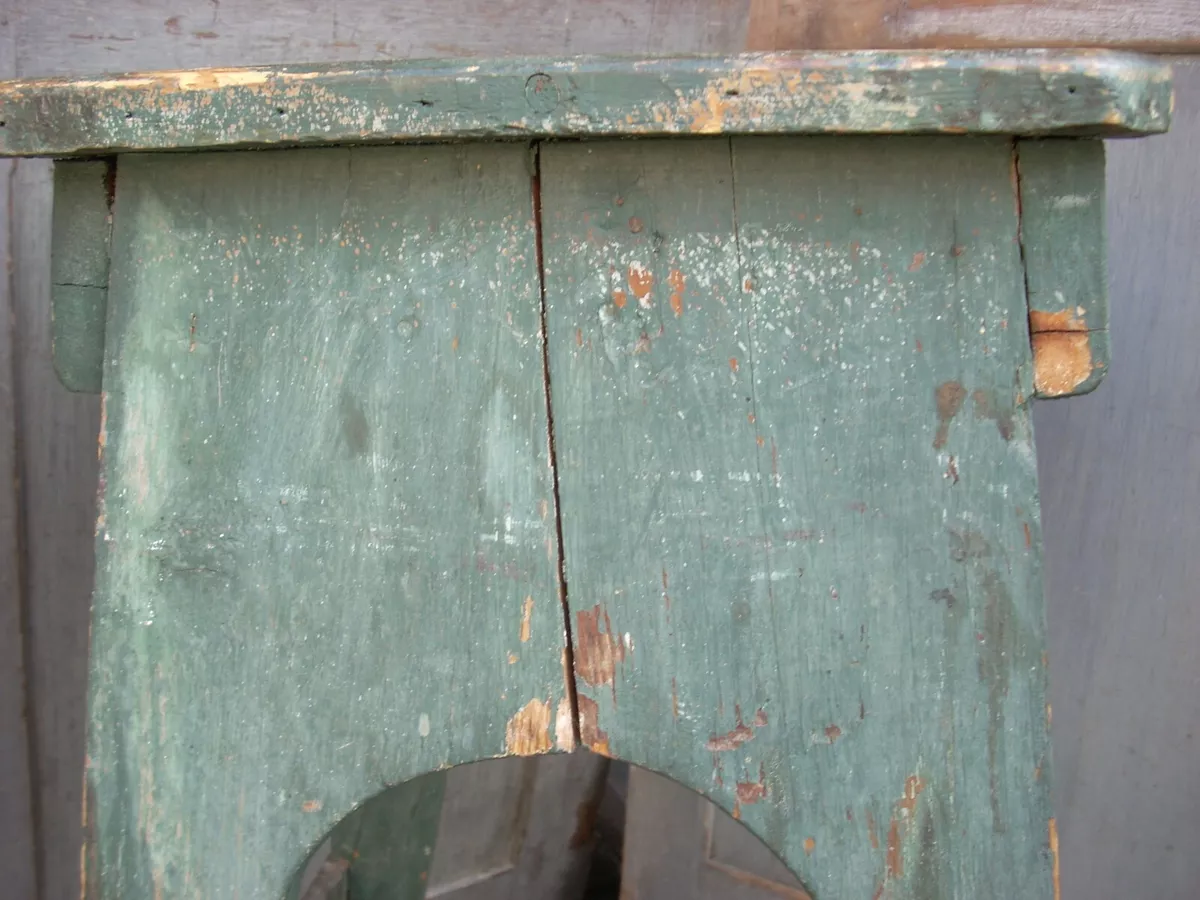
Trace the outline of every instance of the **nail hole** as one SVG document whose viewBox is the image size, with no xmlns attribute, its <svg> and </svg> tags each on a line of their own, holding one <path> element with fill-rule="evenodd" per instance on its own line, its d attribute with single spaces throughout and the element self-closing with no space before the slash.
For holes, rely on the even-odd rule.
<svg viewBox="0 0 1200 900">
<path fill-rule="evenodd" d="M 282 117 L 286 115 L 286 110 L 279 106 L 276 110 L 277 115 Z"/>
<path fill-rule="evenodd" d="M 740 91 L 736 89 L 729 89 L 725 91 L 725 96 L 730 97 L 735 97 L 740 96 Z"/>
<path fill-rule="evenodd" d="M 1069 87 L 1068 85 L 1067 92 L 1070 94 L 1075 94 L 1077 89 L 1074 85 L 1070 85 Z"/>
</svg>

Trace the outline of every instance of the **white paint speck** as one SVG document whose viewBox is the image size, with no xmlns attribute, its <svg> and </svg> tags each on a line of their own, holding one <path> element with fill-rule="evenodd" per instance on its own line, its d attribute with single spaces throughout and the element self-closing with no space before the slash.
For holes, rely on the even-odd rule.
<svg viewBox="0 0 1200 900">
<path fill-rule="evenodd" d="M 1094 198 L 1094 195 L 1090 195 L 1069 194 L 1056 197 L 1052 202 L 1053 208 L 1057 210 L 1063 210 L 1079 208 L 1089 205 Z"/>
</svg>

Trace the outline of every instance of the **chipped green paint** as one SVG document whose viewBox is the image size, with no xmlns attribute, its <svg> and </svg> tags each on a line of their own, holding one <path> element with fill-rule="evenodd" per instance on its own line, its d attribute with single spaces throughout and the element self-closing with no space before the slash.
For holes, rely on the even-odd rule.
<svg viewBox="0 0 1200 900">
<path fill-rule="evenodd" d="M 91 640 L 87 889 L 104 898 L 279 896 L 310 849 L 352 809 L 390 785 L 456 763 L 553 747 L 553 717 L 525 715 L 530 708 L 553 710 L 564 697 L 554 498 L 548 454 L 535 235 L 526 146 L 479 144 L 123 157 L 118 168 L 104 389 L 103 471 Z"/>
<path fill-rule="evenodd" d="M 100 389 L 103 366 L 104 337 L 109 271 L 109 248 L 111 225 L 109 199 L 112 171 L 104 161 L 62 161 L 55 166 L 51 282 L 52 350 L 55 369 L 63 385 L 70 391 L 97 393 Z"/>
<path fill-rule="evenodd" d="M 563 538 L 583 730 L 614 756 L 663 772 L 733 811 L 789 863 L 814 896 L 932 900 L 978 896 L 1051 897 L 1045 647 L 1035 458 L 1029 404 L 1032 387 L 1011 141 L 1002 139 L 815 137 L 546 145 L 541 152 L 545 283 Z"/>
<path fill-rule="evenodd" d="M 1105 218 L 1105 152 L 1101 140 L 1019 140 L 1017 150 L 1022 206 L 1022 237 L 1028 294 L 1031 338 L 1034 350 L 1034 381 L 1037 397 L 1049 398 L 1086 394 L 1097 387 L 1107 372 L 1110 357 L 1109 346 Z"/>
<path fill-rule="evenodd" d="M 107 162 L 61 162 L 55 182 L 55 356 L 68 387 L 105 390 L 85 820 L 87 897 L 276 896 L 304 880 L 306 858 L 349 878 L 351 835 L 391 801 L 429 813 L 437 797 L 386 787 L 459 762 L 585 746 L 664 772 L 738 813 L 822 897 L 1050 896 L 1052 860 L 1039 515 L 1030 405 L 1046 340 L 1085 341 L 1094 362 L 1103 354 L 1102 157 L 1095 142 L 1014 137 L 1163 131 L 1171 108 L 1167 67 L 1118 54 L 1037 52 L 784 54 L 701 60 L 566 60 L 232 69 L 0 85 L 0 151 L 9 155 L 114 154 L 117 177 L 110 253 Z M 247 146 L 609 135 L 724 135 L 713 139 L 311 148 L 274 153 L 125 153 Z M 390 881 L 392 861 L 380 857 L 371 877 Z"/>
<path fill-rule="evenodd" d="M 730 57 L 653 60 L 589 58 L 548 60 L 516 59 L 479 63 L 433 61 L 364 63 L 353 66 L 242 68 L 15 81 L 0 84 L 0 155 L 84 155 L 136 150 L 489 138 L 571 137 L 624 135 L 840 133 L 1133 134 L 1166 130 L 1171 106 L 1170 67 L 1152 58 L 1109 52 L 1019 51 L 987 52 L 862 52 L 846 53 L 777 53 Z"/>
</svg>

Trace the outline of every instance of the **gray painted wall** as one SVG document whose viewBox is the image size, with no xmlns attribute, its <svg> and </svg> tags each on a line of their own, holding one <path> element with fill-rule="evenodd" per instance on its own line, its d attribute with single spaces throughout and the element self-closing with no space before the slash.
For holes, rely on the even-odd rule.
<svg viewBox="0 0 1200 900">
<path fill-rule="evenodd" d="M 1110 144 L 1110 256 L 1114 357 L 1108 381 L 1092 396 L 1041 404 L 1036 412 L 1047 563 L 1058 819 L 1065 900 L 1140 897 L 1191 900 L 1200 894 L 1200 507 L 1200 134 L 1200 62 L 1179 66 L 1176 127 L 1168 137 Z M 18 900 L 74 900 L 78 896 L 79 820 L 98 403 L 61 390 L 48 364 L 48 166 L 35 160 L 0 167 L 0 246 L 8 275 L 0 278 L 0 756 L 0 895 Z M 109 0 L 0 0 L 0 75 L 7 77 L 138 69 L 404 56 L 493 55 L 510 53 L 734 51 L 744 45 L 745 2 L 692 5 L 676 0 L 525 0 L 518 18 L 507 4 L 462 0 L 458 18 L 446 18 L 435 3 L 301 0 Z"/>
</svg>

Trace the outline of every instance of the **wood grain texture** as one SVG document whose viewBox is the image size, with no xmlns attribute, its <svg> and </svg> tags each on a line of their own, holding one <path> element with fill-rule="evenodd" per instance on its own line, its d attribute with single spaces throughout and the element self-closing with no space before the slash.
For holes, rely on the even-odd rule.
<svg viewBox="0 0 1200 900">
<path fill-rule="evenodd" d="M 52 348 L 55 369 L 67 390 L 100 393 L 103 373 L 104 333 L 107 305 L 111 222 L 110 205 L 111 176 L 115 174 L 115 165 L 105 161 L 63 161 L 55 164 L 54 205 L 52 224 Z"/>
<path fill-rule="evenodd" d="M 1189 509 L 1198 496 L 1187 462 L 1194 380 L 1187 365 L 1195 245 L 1200 228 L 1192 208 L 1195 104 L 1200 87 L 1194 64 L 1178 65 L 1179 111 L 1174 134 L 1146 143 L 1122 144 L 1110 151 L 1110 209 L 1118 338 L 1115 377 L 1097 395 L 1038 408 L 1047 521 L 1058 807 L 1063 838 L 1064 897 L 1072 900 L 1115 892 L 1189 900 L 1200 875 L 1195 847 L 1197 784 L 1188 735 L 1200 721 L 1188 659 L 1198 633 L 1193 626 Z M 7 33 L 20 29 L 8 75 L 93 74 L 108 71 L 454 55 L 613 53 L 730 53 L 742 50 L 746 3 L 581 2 L 529 5 L 529 16 L 489 2 L 441 6 L 349 0 L 334 4 L 305 0 L 179 0 L 168 8 L 129 0 L 109 3 L 99 17 L 96 6 L 76 0 L 0 1 Z M 97 399 L 63 391 L 49 363 L 49 166 L 26 161 L 19 165 L 12 195 L 16 385 L 26 424 L 20 450 L 28 532 L 26 576 L 33 642 L 26 648 L 40 754 L 44 898 L 76 898 L 86 643 L 91 567 Z M 1116 46 L 1142 46 L 1143 28 L 1164 4 L 1098 5 L 1088 1 L 1088 11 L 1058 18 L 1051 9 L 1014 4 L 979 10 L 1020 26 L 1050 22 L 1065 43 L 1103 23 Z M 1179 0 L 1175 14 L 1183 34 L 1197 12 L 1191 0 Z M 23 819 L 5 846 L 20 861 L 27 832 Z M 20 766 L 5 770 L 5 786 L 20 778 Z M 1046 42 L 1021 30 L 1019 43 Z M 749 49 L 788 49 L 783 42 Z M 953 34 L 936 40 L 951 47 Z"/>
<path fill-rule="evenodd" d="M 102 897 L 170 895 L 194 889 L 204 896 L 273 896 L 331 825 L 380 789 L 436 768 L 506 754 L 544 752 L 554 745 L 553 712 L 564 698 L 554 501 L 548 455 L 528 147 L 482 144 L 439 148 L 396 148 L 123 158 L 118 165 L 105 379 L 104 494 L 97 525 L 99 561 L 93 610 L 87 816 L 96 854 L 86 881 Z M 532 627 L 520 627 L 532 600 Z"/>
<path fill-rule="evenodd" d="M 12 183 L 14 267 L 16 386 L 21 419 L 19 467 L 24 535 L 23 574 L 27 608 L 25 660 L 33 746 L 36 756 L 32 764 L 37 780 L 39 887 L 42 898 L 78 898 L 78 857 L 82 836 L 80 820 L 88 646 L 88 619 L 93 577 L 93 541 L 97 479 L 96 438 L 100 422 L 96 397 L 70 393 L 62 387 L 52 366 L 50 323 L 51 165 L 41 160 L 18 163 Z"/>
<path fill-rule="evenodd" d="M 643 60 L 591 58 L 490 60 L 479 63 L 429 61 L 334 67 L 272 67 L 190 70 L 88 78 L 29 79 L 0 83 L 0 154 L 43 156 L 90 155 L 122 151 L 487 138 L 823 133 L 1134 134 L 1166 130 L 1171 106 L 1170 67 L 1150 58 L 1125 54 L 1041 51 L 896 53 L 863 51 L 858 53 L 745 55 L 739 57 Z"/>
<path fill-rule="evenodd" d="M 841 4 L 826 0 L 750 0 L 746 40 L 747 49 L 759 50 L 792 47 L 818 47 L 827 49 L 886 48 L 956 48 L 1014 46 L 1105 46 L 1182 52 L 1200 50 L 1200 8 L 1191 0 L 961 0 L 858 0 Z"/>
<path fill-rule="evenodd" d="M 1098 386 L 1108 369 L 1109 349 L 1105 211 L 1104 144 L 1096 140 L 1021 140 L 1016 149 L 1021 196 L 1022 246 L 1029 310 L 1029 324 L 1034 353 L 1034 383 L 1036 395 L 1041 399 L 1086 394 Z"/>
<path fill-rule="evenodd" d="M 492 0 L 451 0 L 433 6 L 411 0 L 380 5 L 376 0 L 340 0 L 335 4 L 314 0 L 175 0 L 169 6 L 126 0 L 111 5 L 103 19 L 81 0 L 20 0 L 18 70 L 24 75 L 76 74 L 135 69 L 461 57 L 590 54 L 641 55 L 735 53 L 743 48 L 748 0 L 537 0 L 497 3 Z"/>
<path fill-rule="evenodd" d="M 1108 211 L 1112 347 L 1111 372 L 1099 390 L 1086 397 L 1035 406 L 1043 503 L 1056 773 L 1055 805 L 1061 839 L 1062 887 L 1065 900 L 1152 894 L 1165 900 L 1192 900 L 1199 883 L 1200 805 L 1200 694 L 1196 683 L 1200 617 L 1195 586 L 1200 580 L 1196 508 L 1200 500 L 1200 458 L 1196 398 L 1200 392 L 1200 364 L 1194 351 L 1200 328 L 1195 286 L 1200 282 L 1200 213 L 1194 148 L 1200 144 L 1200 63 L 1193 59 L 1176 67 L 1181 89 L 1175 129 L 1167 139 L 1108 145 Z"/>
<path fill-rule="evenodd" d="M 1200 48 L 1200 14 L 1192 0 L 1025 0 L 1021 3 L 975 0 L 865 0 L 839 4 L 824 0 L 659 0 L 532 0 L 500 5 L 484 0 L 454 0 L 434 7 L 410 0 L 382 5 L 370 0 L 340 0 L 336 5 L 310 0 L 179 0 L 168 6 L 128 1 L 112 5 L 103 19 L 78 0 L 24 1 L 18 17 L 23 39 L 20 55 L 22 72 L 49 71 L 96 72 L 113 69 L 112 60 L 154 60 L 153 65 L 237 65 L 288 62 L 525 54 L 594 53 L 729 53 L 743 50 L 906 48 L 972 48 L 992 46 L 1104 46 L 1184 52 Z"/>
<path fill-rule="evenodd" d="M 4 661 L 0 669 L 0 886 L 15 900 L 37 900 L 35 777 L 31 768 L 25 657 L 28 617 L 24 601 L 28 596 L 22 577 L 22 520 L 20 509 L 18 390 L 16 384 L 15 343 L 19 340 L 16 326 L 14 282 L 15 244 L 10 216 L 15 162 L 0 164 L 0 306 L 0 660 Z M 12 77 L 15 73 L 15 25 L 0 7 L 0 77 Z"/>
<path fill-rule="evenodd" d="M 19 900 L 34 900 L 36 889 L 34 850 L 34 825 L 31 786 L 24 643 L 27 613 L 22 602 L 20 489 L 17 464 L 17 427 L 14 352 L 13 342 L 12 241 L 7 216 L 0 218 L 0 258 L 4 259 L 0 277 L 0 662 L 0 850 L 0 883 L 6 896 Z M 10 180 L 15 163 L 9 162 L 0 166 L 0 209 L 6 209 L 10 194 Z"/>
<path fill-rule="evenodd" d="M 584 740 L 713 796 L 781 854 L 815 896 L 957 897 L 985 889 L 1003 896 L 1050 897 L 1047 745 L 1036 483 L 1029 414 L 1029 348 L 1009 142 L 953 139 L 747 138 L 730 141 L 548 145 L 542 153 L 546 294 L 564 542 Z"/>
</svg>

